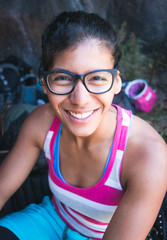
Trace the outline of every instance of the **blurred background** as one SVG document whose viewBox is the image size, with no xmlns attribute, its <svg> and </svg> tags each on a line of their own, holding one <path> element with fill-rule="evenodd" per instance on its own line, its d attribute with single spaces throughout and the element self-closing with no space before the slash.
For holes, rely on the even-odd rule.
<svg viewBox="0 0 167 240">
<path fill-rule="evenodd" d="M 35 85 L 38 71 L 41 51 L 41 36 L 46 26 L 53 17 L 63 11 L 76 10 L 81 10 L 98 13 L 102 17 L 108 20 L 116 30 L 119 37 L 119 41 L 123 55 L 119 67 L 123 81 L 124 83 L 137 79 L 145 79 L 149 85 L 155 90 L 158 96 L 156 103 L 152 110 L 148 113 L 137 113 L 156 128 L 166 141 L 167 137 L 167 61 L 167 1 L 165 0 L 99 0 L 10 0 L 0 0 L 0 60 L 1 64 L 8 63 L 19 65 L 19 76 L 25 84 L 24 85 L 30 86 Z M 24 102 L 32 104 L 33 100 L 25 100 L 31 98 L 33 90 L 25 90 L 29 92 L 24 98 Z M 6 100 L 13 102 L 8 95 L 4 101 L 4 96 L 0 96 L 1 108 L 2 110 Z M 4 90 L 4 85 L 0 84 L 0 95 L 2 95 Z M 10 91 L 14 91 L 14 86 L 10 83 Z M 44 97 L 39 96 L 39 100 L 45 101 Z M 38 94 L 42 94 L 39 89 Z"/>
<path fill-rule="evenodd" d="M 118 33 L 119 42 L 122 52 L 122 58 L 118 67 L 121 73 L 122 80 L 124 86 L 119 94 L 114 97 L 115 103 L 131 110 L 135 114 L 141 117 L 151 124 L 167 142 L 167 0 L 0 0 L 0 164 L 15 143 L 18 133 L 23 122 L 30 112 L 39 105 L 48 102 L 47 98 L 44 94 L 39 83 L 38 71 L 41 53 L 41 36 L 45 28 L 53 17 L 63 11 L 80 10 L 97 13 L 110 22 Z M 44 195 L 50 194 L 47 182 L 47 165 L 45 157 L 41 154 L 38 161 L 28 179 L 6 204 L 0 214 L 2 216 L 8 213 L 22 209 L 30 203 L 34 202 L 39 203 Z M 147 100 L 143 98 L 140 111 L 135 106 L 135 101 L 126 94 L 126 87 L 137 79 L 141 79 L 145 81 L 152 92 L 156 94 L 157 98 L 149 111 L 143 111 L 143 108 L 148 104 Z M 163 236 L 162 235 L 162 224 L 158 217 L 151 234 L 148 239 L 160 239 L 167 234 L 166 228 L 163 228 Z M 165 216 L 165 205 L 163 204 L 161 208 L 160 216 Z M 136 94 L 144 92 L 142 88 L 137 90 Z"/>
</svg>

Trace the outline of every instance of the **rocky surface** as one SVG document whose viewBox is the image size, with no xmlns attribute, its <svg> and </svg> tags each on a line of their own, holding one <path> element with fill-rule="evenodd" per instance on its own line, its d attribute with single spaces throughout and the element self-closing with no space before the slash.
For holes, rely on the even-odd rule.
<svg viewBox="0 0 167 240">
<path fill-rule="evenodd" d="M 109 20 L 113 25 L 120 26 L 123 21 L 127 22 L 129 32 L 134 32 L 138 38 L 144 41 L 147 46 L 151 45 L 153 43 L 159 43 L 163 41 L 167 33 L 167 19 L 166 15 L 167 7 L 167 1 L 165 0 L 158 1 L 146 0 L 126 0 L 128 1 L 120 0 L 73 0 L 69 1 L 65 0 L 28 0 L 0 0 L 0 30 L 1 34 L 0 39 L 0 44 L 1 48 L 0 55 L 0 61 L 10 54 L 14 54 L 22 58 L 32 65 L 37 69 L 40 55 L 40 41 L 43 30 L 46 25 L 54 15 L 66 10 L 77 10 L 79 9 L 89 11 L 96 12 L 103 17 Z"/>
<path fill-rule="evenodd" d="M 148 0 L 89 0 L 32 0 L 0 0 L 0 44 L 1 48 L 0 53 L 0 61 L 7 57 L 9 55 L 15 55 L 23 60 L 30 65 L 37 71 L 39 65 L 41 42 L 41 35 L 47 23 L 51 20 L 53 16 L 63 11 L 74 10 L 83 10 L 97 13 L 108 20 L 114 25 L 119 28 L 125 20 L 127 23 L 127 29 L 129 33 L 134 32 L 137 38 L 141 40 L 148 51 L 153 51 L 153 46 L 157 46 L 156 50 L 155 59 L 153 66 L 154 79 L 156 83 L 158 98 L 156 105 L 152 111 L 148 114 L 139 114 L 152 124 L 162 135 L 166 140 L 167 132 L 167 128 L 166 124 L 167 120 L 167 71 L 167 58 L 165 52 L 167 52 L 167 1 L 165 0 L 158 1 Z M 163 69 L 161 69 L 161 74 L 155 77 L 155 72 L 159 59 L 162 63 Z M 161 58 L 161 54 L 166 57 Z"/>
</svg>

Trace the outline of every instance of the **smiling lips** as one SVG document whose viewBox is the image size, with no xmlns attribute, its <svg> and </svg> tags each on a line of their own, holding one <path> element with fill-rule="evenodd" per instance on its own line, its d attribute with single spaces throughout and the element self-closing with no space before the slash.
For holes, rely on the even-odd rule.
<svg viewBox="0 0 167 240">
<path fill-rule="evenodd" d="M 76 113 L 69 111 L 70 114 L 74 117 L 78 119 L 85 119 L 90 116 L 93 112 L 93 109 L 92 111 L 81 113 Z"/>
</svg>

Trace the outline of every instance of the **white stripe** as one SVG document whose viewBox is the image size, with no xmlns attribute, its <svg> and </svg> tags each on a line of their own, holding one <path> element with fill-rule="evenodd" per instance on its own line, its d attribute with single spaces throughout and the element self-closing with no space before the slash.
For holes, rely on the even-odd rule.
<svg viewBox="0 0 167 240">
<path fill-rule="evenodd" d="M 107 225 L 108 224 L 104 225 L 97 224 L 87 220 L 80 215 L 73 211 L 71 208 L 67 207 L 66 206 L 67 211 L 75 218 L 78 220 L 87 227 L 90 228 L 95 229 L 93 230 L 105 232 Z"/>
<path fill-rule="evenodd" d="M 44 145 L 44 150 L 46 158 L 49 158 L 47 159 L 51 160 L 50 145 L 51 140 L 54 132 L 53 131 L 49 131 L 46 137 Z"/>
<path fill-rule="evenodd" d="M 152 93 L 150 91 L 146 97 L 145 96 L 146 101 L 149 101 L 152 96 Z"/>
<path fill-rule="evenodd" d="M 108 178 L 105 184 L 106 185 L 110 187 L 117 188 L 115 189 L 122 190 L 121 186 L 119 185 L 121 184 L 117 184 L 119 183 L 115 181 L 109 178 Z"/>
<path fill-rule="evenodd" d="M 122 123 L 123 126 L 129 126 L 130 122 L 130 118 L 127 113 L 126 113 L 124 109 L 122 109 L 123 120 Z"/>
<path fill-rule="evenodd" d="M 115 161 L 111 172 L 109 177 L 105 183 L 105 185 L 116 188 L 116 189 L 121 190 L 123 189 L 120 182 L 119 175 L 119 171 L 122 158 L 123 154 L 123 151 L 121 150 L 117 150 Z"/>
<path fill-rule="evenodd" d="M 78 212 L 84 215 L 102 222 L 109 222 L 113 213 L 114 213 L 117 207 L 118 206 L 110 206 L 99 203 L 93 201 L 80 196 L 57 186 L 51 179 L 49 176 L 49 184 L 50 188 L 53 193 L 55 197 L 55 199 L 57 199 L 61 202 Z"/>
<path fill-rule="evenodd" d="M 57 201 L 57 204 L 60 211 L 63 217 L 73 226 L 75 226 L 75 229 L 82 234 L 93 238 L 101 238 L 103 237 L 103 233 L 97 233 L 81 225 L 76 221 L 68 215 L 66 213 L 62 207 L 59 201 Z"/>
</svg>

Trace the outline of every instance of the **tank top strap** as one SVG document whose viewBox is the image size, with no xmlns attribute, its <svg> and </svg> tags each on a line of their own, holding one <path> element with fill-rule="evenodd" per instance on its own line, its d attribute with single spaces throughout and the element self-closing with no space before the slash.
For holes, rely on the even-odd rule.
<svg viewBox="0 0 167 240">
<path fill-rule="evenodd" d="M 59 127 L 61 123 L 60 119 L 55 115 L 54 119 L 50 128 L 49 131 L 53 131 L 57 132 L 59 129 Z"/>
<path fill-rule="evenodd" d="M 132 116 L 132 112 L 128 110 L 124 109 L 119 106 L 115 105 L 112 105 L 117 108 L 117 125 L 114 139 L 112 153 L 111 152 L 110 163 L 108 164 L 111 164 L 109 168 L 107 168 L 106 173 L 108 170 L 109 175 L 107 180 L 105 183 L 105 185 L 115 187 L 116 189 L 123 190 L 121 183 L 120 177 L 122 164 L 124 153 L 127 144 L 130 126 L 131 126 Z"/>
<path fill-rule="evenodd" d="M 59 128 L 61 124 L 61 123 L 60 119 L 56 116 L 55 116 L 51 126 L 46 135 L 46 137 L 44 143 L 44 149 L 45 155 L 47 159 L 47 160 L 51 160 L 52 156 L 53 148 L 55 139 L 59 130 Z"/>
</svg>

